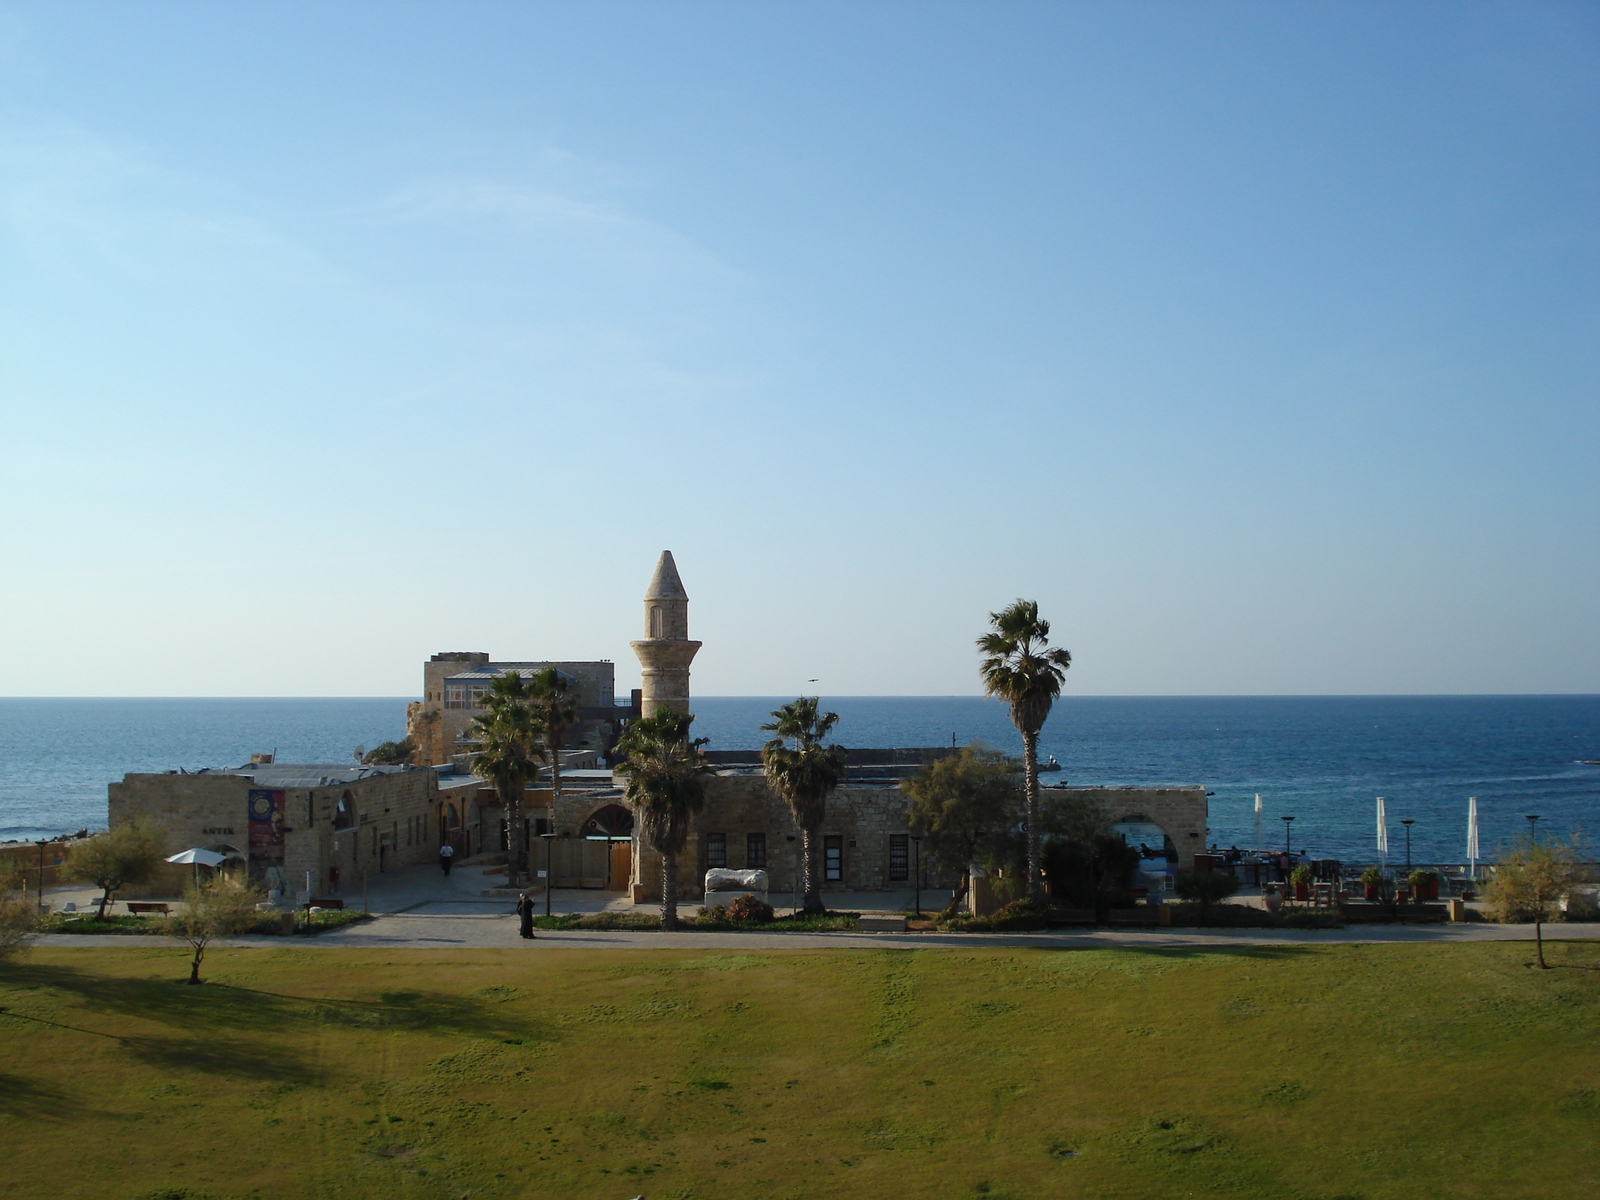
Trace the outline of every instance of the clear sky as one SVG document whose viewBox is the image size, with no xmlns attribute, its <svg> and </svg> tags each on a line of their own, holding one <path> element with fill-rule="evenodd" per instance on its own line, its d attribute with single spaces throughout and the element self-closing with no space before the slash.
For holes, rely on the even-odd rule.
<svg viewBox="0 0 1600 1200">
<path fill-rule="evenodd" d="M 661 548 L 673 549 L 688 588 L 701 694 L 958 694 L 978 691 L 973 643 L 991 609 L 1035 597 L 1076 660 L 1067 689 L 1084 694 L 1600 692 L 1600 275 L 1600 5 L 1531 3 L 934 3 L 66 3 L 0 4 L 0 580 L 0 695 L 404 695 L 420 688 L 420 660 L 440 649 L 484 650 L 499 658 L 613 658 L 632 687 L 643 590 Z"/>
</svg>

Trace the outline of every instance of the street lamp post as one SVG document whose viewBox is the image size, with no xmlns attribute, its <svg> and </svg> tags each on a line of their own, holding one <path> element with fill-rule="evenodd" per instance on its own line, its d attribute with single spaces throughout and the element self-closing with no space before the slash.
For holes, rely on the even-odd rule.
<svg viewBox="0 0 1600 1200">
<path fill-rule="evenodd" d="M 546 842 L 546 866 L 545 873 L 546 909 L 545 913 L 547 917 L 551 915 L 552 873 L 552 842 L 555 836 L 553 832 L 538 835 Z"/>
<path fill-rule="evenodd" d="M 1414 823 L 1414 819 L 1407 818 L 1401 820 L 1406 832 L 1406 869 L 1409 875 L 1411 868 L 1411 827 Z"/>
<path fill-rule="evenodd" d="M 1292 857 L 1291 846 L 1291 838 L 1290 834 L 1292 821 L 1296 819 L 1294 815 L 1280 817 L 1285 823 L 1285 852 Z"/>
<path fill-rule="evenodd" d="M 1536 823 L 1540 818 L 1540 814 L 1526 814 L 1525 819 L 1529 822 L 1530 828 L 1530 840 L 1532 844 L 1536 845 Z"/>
</svg>

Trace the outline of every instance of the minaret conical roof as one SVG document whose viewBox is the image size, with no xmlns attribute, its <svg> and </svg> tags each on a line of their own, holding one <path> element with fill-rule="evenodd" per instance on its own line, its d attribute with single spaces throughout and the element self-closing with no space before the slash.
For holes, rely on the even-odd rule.
<svg viewBox="0 0 1600 1200">
<path fill-rule="evenodd" d="M 643 599 L 647 601 L 652 600 L 688 600 L 687 595 L 680 578 L 671 552 L 664 550 L 659 557 L 655 570 Z"/>
</svg>

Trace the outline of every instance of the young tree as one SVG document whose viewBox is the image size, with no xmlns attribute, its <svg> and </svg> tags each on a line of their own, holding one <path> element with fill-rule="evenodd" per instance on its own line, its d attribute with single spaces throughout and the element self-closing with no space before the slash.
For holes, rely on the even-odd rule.
<svg viewBox="0 0 1600 1200">
<path fill-rule="evenodd" d="M 0 959 L 20 949 L 36 928 L 38 915 L 36 908 L 23 897 L 0 897 Z"/>
<path fill-rule="evenodd" d="M 925 764 L 902 785 L 910 800 L 907 810 L 908 827 L 923 837 L 929 853 L 945 869 L 960 872 L 961 880 L 943 915 L 952 916 L 970 889 L 971 866 L 987 843 L 992 850 L 994 841 L 1017 822 L 1021 814 L 1017 778 L 1022 766 L 1021 762 L 976 742 L 951 755 Z"/>
<path fill-rule="evenodd" d="M 119 890 L 145 882 L 157 871 L 167 855 L 163 828 L 155 822 L 141 816 L 79 843 L 70 851 L 66 871 L 71 877 L 95 883 L 104 893 L 98 916 L 106 916 Z"/>
<path fill-rule="evenodd" d="M 559 799 L 561 788 L 561 773 L 560 754 L 566 731 L 578 720 L 578 707 L 575 699 L 569 695 L 568 678 L 552 666 L 537 673 L 530 682 L 531 704 L 535 718 L 539 725 L 552 773 L 552 782 L 550 820 L 554 822 L 554 807 Z"/>
<path fill-rule="evenodd" d="M 260 891 L 243 885 L 226 876 L 218 875 L 190 888 L 185 894 L 183 910 L 165 920 L 164 932 L 187 943 L 194 949 L 190 976 L 187 982 L 191 985 L 201 985 L 200 969 L 205 952 L 212 941 L 244 932 L 260 918 L 255 906 L 264 898 Z"/>
<path fill-rule="evenodd" d="M 980 669 L 987 694 L 1007 702 L 1013 722 L 1023 737 L 1025 767 L 1024 796 L 1028 898 L 1042 903 L 1037 752 L 1038 735 L 1049 714 L 1072 660 L 1068 650 L 1048 646 L 1049 622 L 1039 617 L 1037 602 L 1019 599 L 1001 612 L 990 614 L 991 631 L 976 641 L 983 658 Z"/>
<path fill-rule="evenodd" d="M 494 678 L 484 699 L 485 714 L 475 719 L 470 734 L 477 747 L 472 760 L 473 771 L 493 783 L 506 815 L 508 837 L 507 887 L 523 887 L 527 871 L 527 827 L 524 812 L 525 789 L 536 777 L 546 754 L 541 730 L 532 706 L 532 693 L 522 675 L 513 669 Z"/>
<path fill-rule="evenodd" d="M 704 739 L 689 740 L 693 715 L 662 708 L 650 716 L 630 723 L 619 739 L 616 752 L 625 757 L 625 795 L 635 814 L 642 838 L 662 857 L 661 928 L 668 931 L 677 929 L 677 860 L 685 845 L 693 815 L 704 806 L 705 792 L 702 777 L 706 770 L 697 752 Z"/>
<path fill-rule="evenodd" d="M 1578 881 L 1577 861 L 1579 846 L 1575 838 L 1571 844 L 1553 842 L 1520 844 L 1498 864 L 1494 878 L 1484 890 L 1489 911 L 1497 920 L 1509 922 L 1531 922 L 1535 924 L 1537 964 L 1541 969 L 1549 969 L 1543 953 L 1542 924 L 1552 918 L 1555 907 Z"/>
<path fill-rule="evenodd" d="M 825 819 L 827 799 L 843 779 L 846 751 L 842 746 L 822 744 L 839 719 L 837 713 L 819 713 L 817 697 L 802 697 L 772 713 L 774 721 L 759 727 L 776 735 L 761 748 L 768 784 L 787 802 L 801 831 L 804 884 L 803 909 L 808 914 L 825 912 L 815 865 L 816 833 Z"/>
</svg>

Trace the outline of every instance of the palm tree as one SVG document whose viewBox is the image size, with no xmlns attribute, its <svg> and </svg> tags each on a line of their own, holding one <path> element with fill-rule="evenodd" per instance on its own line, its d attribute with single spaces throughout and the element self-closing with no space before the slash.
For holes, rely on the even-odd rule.
<svg viewBox="0 0 1600 1200">
<path fill-rule="evenodd" d="M 986 693 L 1008 703 L 1012 720 L 1023 737 L 1025 778 L 1024 804 L 1026 825 L 1028 897 L 1037 903 L 1043 900 L 1040 854 L 1037 737 L 1049 714 L 1072 660 L 1067 649 L 1048 647 L 1049 622 L 1039 617 L 1037 602 L 1019 599 L 1002 611 L 990 614 L 991 631 L 976 641 L 983 658 L 980 669 Z"/>
<path fill-rule="evenodd" d="M 548 667 L 534 674 L 530 682 L 533 713 L 542 730 L 545 747 L 548 752 L 552 776 L 550 819 L 553 828 L 555 813 L 561 790 L 561 766 L 559 757 L 566 730 L 576 723 L 578 718 L 578 707 L 575 699 L 568 694 L 569 679 L 554 667 Z"/>
<path fill-rule="evenodd" d="M 546 752 L 540 726 L 530 702 L 533 696 L 521 674 L 514 669 L 494 678 L 484 699 L 485 715 L 475 719 L 470 734 L 477 747 L 472 762 L 473 772 L 489 780 L 494 786 L 504 808 L 508 832 L 507 887 L 518 888 L 525 883 L 527 860 L 526 823 L 523 813 L 524 792 L 530 782 L 535 781 Z"/>
<path fill-rule="evenodd" d="M 801 831 L 804 881 L 804 912 L 819 913 L 824 912 L 814 861 L 815 835 L 825 820 L 827 798 L 838 786 L 843 776 L 846 752 L 842 746 L 822 744 L 839 719 L 836 713 L 819 714 L 817 697 L 801 697 L 773 712 L 774 721 L 759 728 L 777 735 L 761 748 L 768 783 L 786 800 Z"/>
<path fill-rule="evenodd" d="M 686 844 L 692 817 L 704 806 L 705 790 L 701 777 L 705 770 L 696 749 L 705 739 L 690 741 L 688 734 L 694 716 L 668 708 L 629 724 L 619 740 L 616 751 L 626 759 L 625 795 L 635 814 L 641 836 L 662 858 L 661 928 L 668 931 L 677 929 L 677 859 Z"/>
</svg>

